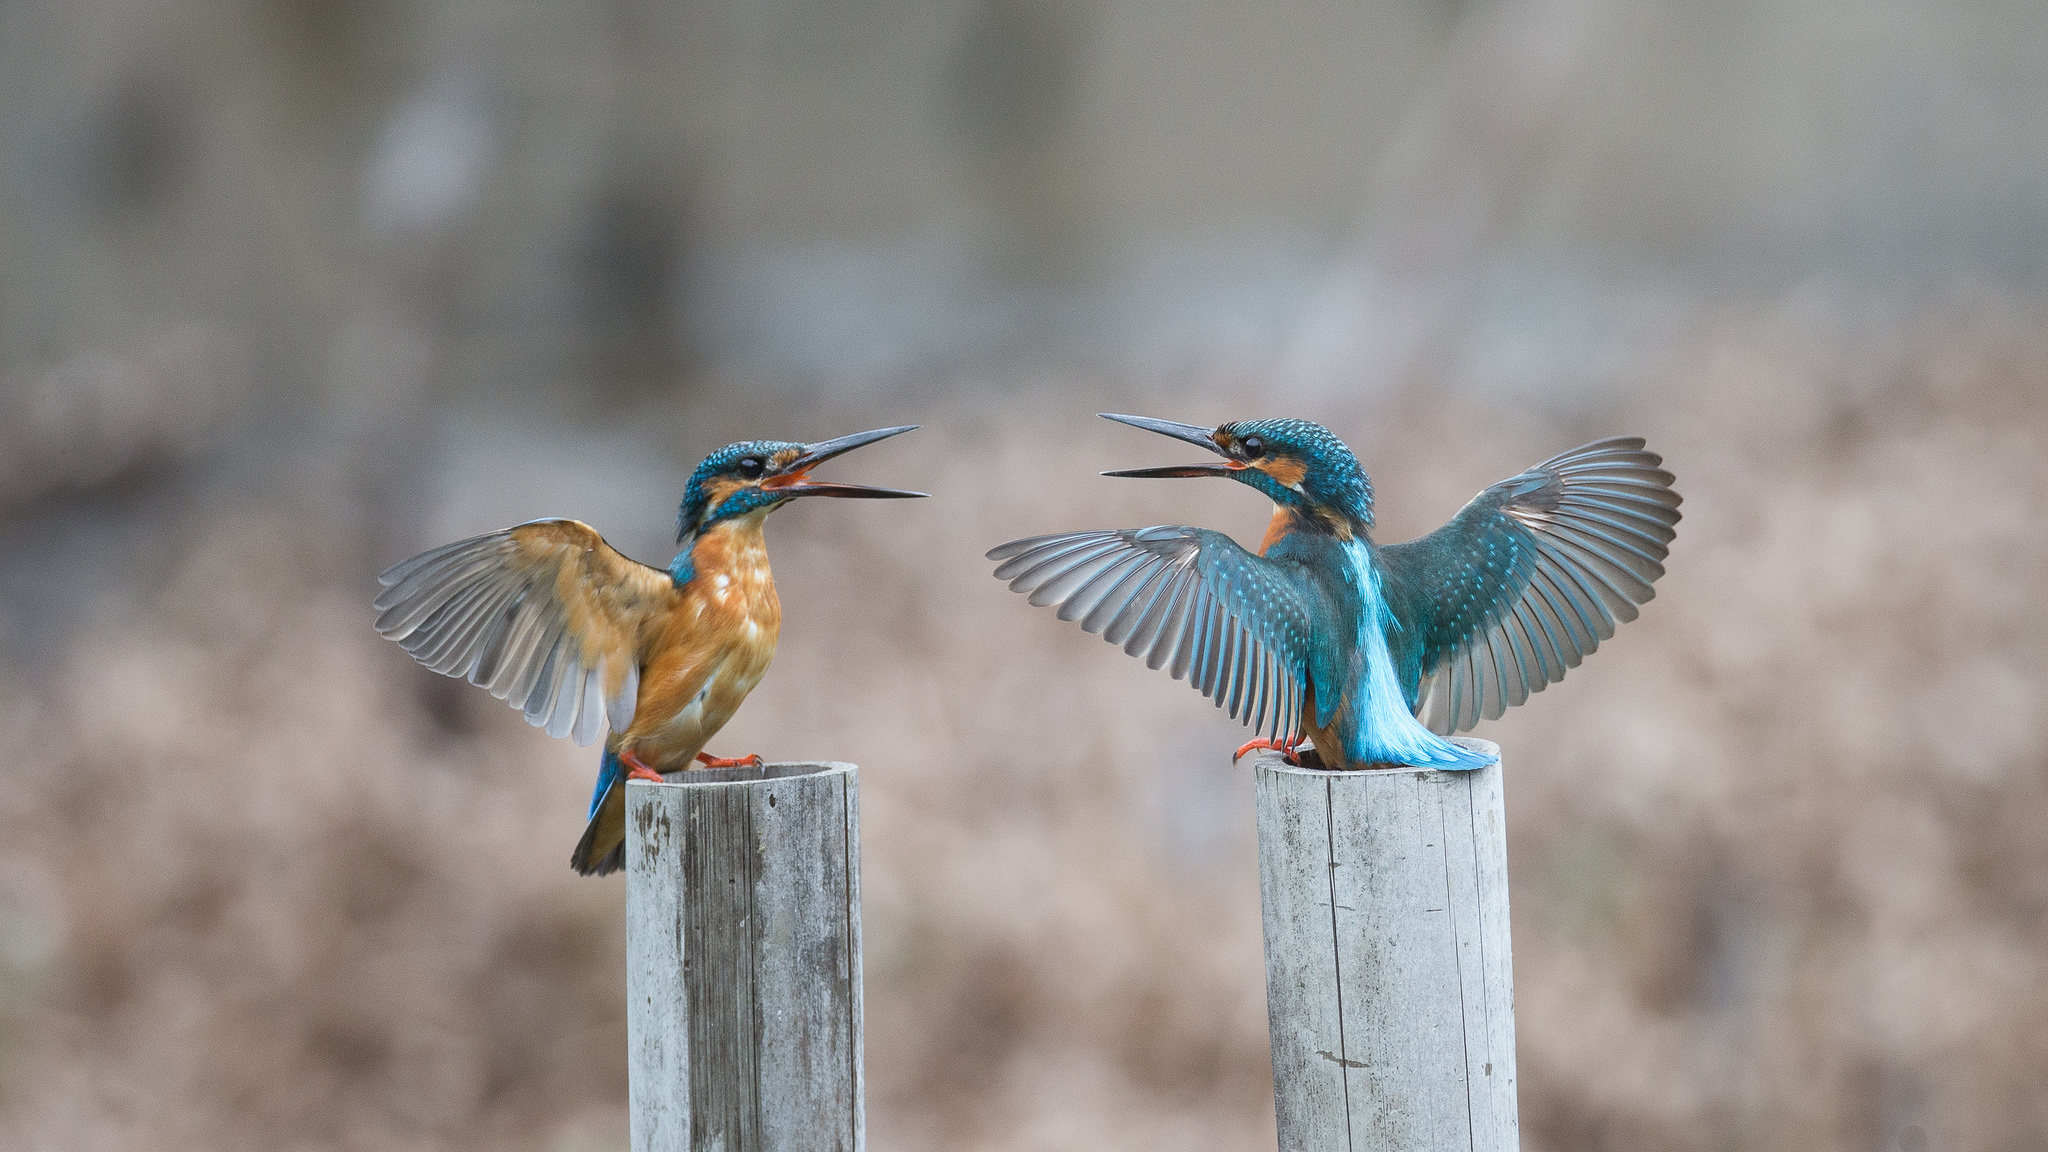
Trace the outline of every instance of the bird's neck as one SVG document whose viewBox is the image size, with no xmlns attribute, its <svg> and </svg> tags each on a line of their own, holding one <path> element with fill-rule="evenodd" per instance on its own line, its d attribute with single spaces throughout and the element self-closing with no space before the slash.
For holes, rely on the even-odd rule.
<svg viewBox="0 0 2048 1152">
<path fill-rule="evenodd" d="M 1289 536 L 1308 535 L 1332 537 L 1343 543 L 1367 539 L 1366 526 L 1349 516 L 1334 514 L 1322 509 L 1303 505 L 1285 505 L 1276 503 L 1259 550 L 1262 556 Z"/>
<path fill-rule="evenodd" d="M 670 563 L 669 574 L 679 588 L 685 588 L 696 582 L 725 577 L 728 584 L 743 580 L 749 583 L 765 583 L 772 595 L 772 577 L 763 528 L 769 509 L 717 522 L 694 536 Z"/>
<path fill-rule="evenodd" d="M 1293 509 L 1276 503 L 1260 545 L 1259 554 L 1264 555 L 1289 536 L 1304 529 L 1300 519 Z"/>
</svg>

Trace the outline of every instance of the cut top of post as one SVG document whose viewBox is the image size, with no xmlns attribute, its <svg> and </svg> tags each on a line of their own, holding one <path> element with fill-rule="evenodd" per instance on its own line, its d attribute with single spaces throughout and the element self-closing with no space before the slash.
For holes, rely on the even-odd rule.
<svg viewBox="0 0 2048 1152">
<path fill-rule="evenodd" d="M 1289 763 L 1279 751 L 1261 748 L 1253 760 L 1255 770 L 1319 778 L 1350 779 L 1359 780 L 1398 774 L 1413 774 L 1419 777 L 1435 777 L 1444 782 L 1467 776 L 1470 772 L 1457 772 L 1411 765 L 1386 765 L 1367 768 L 1345 770 L 1297 766 Z M 1452 742 L 1470 750 L 1491 755 L 1498 764 L 1500 753 L 1499 744 L 1483 739 L 1459 736 L 1450 738 Z"/>
<path fill-rule="evenodd" d="M 851 773 L 856 766 L 846 762 L 777 762 L 754 767 L 709 768 L 697 767 L 663 774 L 663 784 L 691 786 L 715 784 L 748 783 L 813 775 L 822 776 Z M 651 785 L 653 781 L 635 781 Z"/>
</svg>

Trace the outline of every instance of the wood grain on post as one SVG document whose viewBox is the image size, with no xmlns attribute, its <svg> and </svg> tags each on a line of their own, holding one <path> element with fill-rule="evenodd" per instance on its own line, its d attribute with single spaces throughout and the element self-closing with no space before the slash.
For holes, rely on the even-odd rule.
<svg viewBox="0 0 2048 1152">
<path fill-rule="evenodd" d="M 629 1082 L 632 1152 L 860 1152 L 864 1147 L 862 1013 L 857 769 L 844 763 L 791 763 L 755 769 L 703 769 L 671 774 L 663 784 L 635 781 L 627 784 L 627 908 Z"/>
<path fill-rule="evenodd" d="M 1519 1147 L 1502 766 L 1460 773 L 1408 768 L 1336 772 L 1291 767 L 1277 754 L 1264 753 L 1255 765 L 1268 1000 L 1280 1152 L 1511 1152 Z"/>
</svg>

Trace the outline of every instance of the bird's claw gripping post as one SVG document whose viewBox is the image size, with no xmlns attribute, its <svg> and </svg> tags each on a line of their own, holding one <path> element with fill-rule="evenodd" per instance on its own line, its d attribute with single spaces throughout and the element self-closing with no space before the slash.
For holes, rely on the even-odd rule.
<svg viewBox="0 0 2048 1152">
<path fill-rule="evenodd" d="M 1290 765 L 1300 767 L 1297 751 L 1306 739 L 1305 735 L 1290 740 L 1275 740 L 1264 737 L 1257 738 L 1246 743 L 1236 750 L 1233 756 L 1233 765 L 1248 753 L 1256 749 L 1268 749 L 1279 751 Z"/>
<path fill-rule="evenodd" d="M 665 782 L 663 776 L 642 762 L 632 751 L 622 751 L 619 757 L 629 770 L 627 778 L 661 783 Z"/>
<path fill-rule="evenodd" d="M 754 754 L 739 758 L 722 758 L 699 752 L 695 758 L 705 766 L 712 768 L 761 768 L 766 763 L 760 755 Z"/>
</svg>

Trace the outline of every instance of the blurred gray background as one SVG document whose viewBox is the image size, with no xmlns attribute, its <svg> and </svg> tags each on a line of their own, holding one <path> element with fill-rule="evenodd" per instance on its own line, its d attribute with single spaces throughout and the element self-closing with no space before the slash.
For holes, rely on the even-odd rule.
<svg viewBox="0 0 2048 1152">
<path fill-rule="evenodd" d="M 713 750 L 863 764 L 871 1140 L 887 1150 L 1258 1150 L 1273 1143 L 1249 776 L 1228 763 L 1240 732 L 1197 695 L 1003 592 L 979 553 L 1033 531 L 1193 521 L 1256 540 L 1266 510 L 1238 486 L 1107 481 L 1096 470 L 1179 460 L 1170 445 L 1093 419 L 1106 408 L 1192 421 L 1302 415 L 1333 426 L 1376 478 L 1385 540 L 1427 532 L 1481 486 L 1596 435 L 1642 433 L 1679 476 L 1687 512 L 1658 600 L 1571 678 L 1482 730 L 1508 758 L 1523 1129 L 1529 1150 L 2017 1151 L 2048 1147 L 2048 623 L 2048 19 L 2025 0 L 1352 0 L 897 0 L 551 3 L 534 0 L 0 0 L 0 1146 L 25 1149 L 624 1149 L 622 888 L 567 871 L 596 755 L 546 738 L 479 690 L 426 673 L 370 629 L 375 572 L 422 547 L 542 515 L 586 519 L 633 557 L 665 562 L 682 478 L 702 454 L 740 437 L 814 439 L 900 421 L 927 428 L 839 464 L 845 476 L 934 492 L 920 504 L 797 506 L 769 529 L 787 618 L 778 665 Z"/>
</svg>

